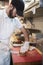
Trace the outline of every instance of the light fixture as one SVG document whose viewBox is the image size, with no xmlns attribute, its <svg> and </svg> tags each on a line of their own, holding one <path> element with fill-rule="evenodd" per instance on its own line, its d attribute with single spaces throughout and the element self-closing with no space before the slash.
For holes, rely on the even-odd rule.
<svg viewBox="0 0 43 65">
<path fill-rule="evenodd" d="M 25 2 L 31 2 L 31 0 L 22 0 Z"/>
<path fill-rule="evenodd" d="M 25 2 L 30 2 L 32 0 L 25 0 Z"/>
</svg>

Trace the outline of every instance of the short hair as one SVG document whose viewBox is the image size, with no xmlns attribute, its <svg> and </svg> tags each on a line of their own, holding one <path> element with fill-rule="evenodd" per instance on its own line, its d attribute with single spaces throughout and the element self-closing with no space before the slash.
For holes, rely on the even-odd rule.
<svg viewBox="0 0 43 65">
<path fill-rule="evenodd" d="M 17 14 L 20 16 L 23 16 L 24 7 L 24 3 L 23 0 L 12 0 L 11 3 L 17 10 Z"/>
</svg>

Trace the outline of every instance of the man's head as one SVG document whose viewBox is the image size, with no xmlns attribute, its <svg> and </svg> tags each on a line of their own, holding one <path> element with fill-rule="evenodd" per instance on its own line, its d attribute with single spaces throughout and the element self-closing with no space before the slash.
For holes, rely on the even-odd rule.
<svg viewBox="0 0 43 65">
<path fill-rule="evenodd" d="M 11 18 L 13 18 L 17 15 L 16 14 L 20 16 L 23 16 L 24 7 L 24 3 L 23 0 L 12 0 L 10 5 L 9 6 L 8 10 L 9 10 L 8 16 Z"/>
</svg>

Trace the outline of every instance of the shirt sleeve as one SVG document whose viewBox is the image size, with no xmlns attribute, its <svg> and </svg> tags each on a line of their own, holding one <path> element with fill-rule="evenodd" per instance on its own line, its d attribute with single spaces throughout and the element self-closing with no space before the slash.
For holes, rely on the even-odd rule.
<svg viewBox="0 0 43 65">
<path fill-rule="evenodd" d="M 15 19 L 15 24 L 17 28 L 21 29 L 23 26 L 20 21 L 16 16 Z"/>
</svg>

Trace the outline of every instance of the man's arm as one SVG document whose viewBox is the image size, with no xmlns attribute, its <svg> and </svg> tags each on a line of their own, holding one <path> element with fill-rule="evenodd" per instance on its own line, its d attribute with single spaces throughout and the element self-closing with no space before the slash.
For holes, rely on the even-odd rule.
<svg viewBox="0 0 43 65">
<path fill-rule="evenodd" d="M 25 41 L 29 41 L 29 36 L 25 28 L 23 27 L 22 26 L 21 30 L 24 35 Z"/>
<path fill-rule="evenodd" d="M 29 36 L 27 32 L 23 26 L 21 29 L 21 31 L 22 31 L 24 35 L 25 41 L 23 45 L 22 47 L 21 45 L 20 53 L 24 53 L 23 54 L 29 50 Z"/>
<path fill-rule="evenodd" d="M 19 17 L 15 17 L 15 22 L 16 20 L 15 25 L 16 23 L 16 28 L 18 28 L 22 31 L 24 35 L 25 41 L 23 45 L 22 47 L 21 45 L 20 53 L 24 53 L 28 51 L 29 47 L 29 36 L 27 32 L 23 26 L 18 18 Z"/>
</svg>

